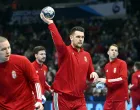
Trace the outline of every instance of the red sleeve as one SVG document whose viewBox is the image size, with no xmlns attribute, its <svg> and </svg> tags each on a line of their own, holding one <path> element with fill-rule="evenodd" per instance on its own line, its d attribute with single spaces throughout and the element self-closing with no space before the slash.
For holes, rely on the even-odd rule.
<svg viewBox="0 0 140 110">
<path fill-rule="evenodd" d="M 49 84 L 45 81 L 45 89 L 48 91 L 50 91 L 51 88 Z"/>
<path fill-rule="evenodd" d="M 125 62 L 121 62 L 120 66 L 121 64 L 120 69 L 120 71 L 118 79 L 119 77 L 123 79 L 122 80 L 111 82 L 109 82 L 109 79 L 106 79 L 106 85 L 109 87 L 116 88 L 120 86 L 120 84 L 123 84 L 127 79 L 127 66 Z"/>
<path fill-rule="evenodd" d="M 87 77 L 88 81 L 93 82 L 94 78 L 90 79 L 90 75 L 93 71 L 94 73 L 94 66 L 92 62 L 91 56 L 89 54 L 89 65 Z"/>
<path fill-rule="evenodd" d="M 48 27 L 51 33 L 54 43 L 55 46 L 58 53 L 58 55 L 59 59 L 64 58 L 64 56 L 67 50 L 65 43 L 64 43 L 62 38 L 59 32 L 58 31 L 58 30 L 55 25 L 54 23 L 53 23 L 48 26 Z"/>
<path fill-rule="evenodd" d="M 36 99 L 36 101 L 40 101 L 41 102 L 42 101 L 42 97 L 41 86 L 39 82 L 39 78 L 38 75 L 37 75 L 35 70 L 33 66 L 29 60 L 25 57 L 23 57 L 23 65 L 22 63 L 23 67 L 22 65 L 23 69 L 23 70 L 25 74 L 25 76 L 28 80 L 31 85 L 32 91 L 34 92 Z"/>
<path fill-rule="evenodd" d="M 138 77 L 139 76 L 135 75 L 135 72 L 132 76 L 132 82 L 133 86 L 129 89 L 131 90 L 134 90 L 138 88 Z"/>
<path fill-rule="evenodd" d="M 45 90 L 50 91 L 50 87 L 51 88 L 49 84 L 48 85 L 47 81 L 45 81 Z M 46 72 L 47 73 L 48 71 L 48 69 L 46 65 L 45 64 Z M 45 78 L 47 75 L 47 74 L 46 74 Z"/>
</svg>

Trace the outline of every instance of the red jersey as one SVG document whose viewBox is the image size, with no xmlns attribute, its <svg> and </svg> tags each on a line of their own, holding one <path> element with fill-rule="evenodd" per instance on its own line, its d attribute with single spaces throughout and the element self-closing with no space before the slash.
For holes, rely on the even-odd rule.
<svg viewBox="0 0 140 110">
<path fill-rule="evenodd" d="M 134 74 L 133 72 L 132 79 L 132 83 L 133 85 L 130 90 L 131 90 L 131 95 L 132 97 L 136 97 L 136 98 L 140 99 L 140 94 L 139 96 L 140 92 L 140 69 L 138 72 L 137 70 Z"/>
<path fill-rule="evenodd" d="M 41 66 L 38 62 L 37 64 L 37 61 L 35 61 L 31 64 L 35 67 L 36 72 L 39 76 L 39 78 L 41 85 L 42 89 L 42 93 L 44 96 L 45 90 L 48 90 L 49 92 L 50 88 L 50 87 L 46 81 L 46 75 L 48 71 L 48 70 L 47 66 L 43 64 Z"/>
<path fill-rule="evenodd" d="M 127 66 L 126 62 L 120 59 L 116 58 L 114 61 L 107 63 L 105 67 L 106 79 L 107 79 L 106 81 L 106 85 L 108 89 L 107 96 L 107 100 L 118 101 L 123 101 L 128 99 L 128 89 L 127 74 Z M 112 79 L 117 79 L 115 78 L 121 78 L 121 80 L 118 80 L 108 81 Z"/>
<path fill-rule="evenodd" d="M 62 39 L 62 38 L 59 33 L 54 23 L 53 23 L 49 25 L 49 29 L 51 32 L 52 36 L 56 49 L 58 53 L 58 63 L 59 69 L 56 74 L 55 79 L 53 83 L 52 88 L 56 91 L 72 95 L 79 97 L 84 97 L 83 92 L 86 88 L 86 81 L 87 77 L 90 81 L 90 75 L 93 71 L 94 73 L 94 68 L 92 62 L 92 60 L 90 54 L 82 49 L 78 53 L 77 49 L 73 48 L 70 44 L 70 46 L 66 46 Z"/>
<path fill-rule="evenodd" d="M 30 62 L 26 57 L 17 55 L 10 55 L 10 57 L 9 61 L 2 63 L 0 63 L 0 100 L 0 110 L 22 110 L 29 107 L 34 105 L 35 103 L 35 101 L 40 101 L 41 103 L 41 90 L 39 82 L 39 79 L 37 74 L 35 74 L 35 70 L 33 66 L 32 66 Z M 37 90 L 33 92 L 36 94 L 36 100 L 35 99 L 32 92 L 34 90 Z M 31 88 L 34 87 L 33 90 Z"/>
</svg>

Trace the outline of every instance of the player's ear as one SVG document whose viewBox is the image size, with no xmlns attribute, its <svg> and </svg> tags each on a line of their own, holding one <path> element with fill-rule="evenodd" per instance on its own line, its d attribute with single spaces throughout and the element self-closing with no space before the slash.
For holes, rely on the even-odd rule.
<svg viewBox="0 0 140 110">
<path fill-rule="evenodd" d="M 117 52 L 117 57 L 119 54 L 119 52 Z"/>
<path fill-rule="evenodd" d="M 35 54 L 35 58 L 37 58 L 37 54 Z"/>
<path fill-rule="evenodd" d="M 73 40 L 73 36 L 71 34 L 70 36 L 70 40 L 72 41 Z"/>
<path fill-rule="evenodd" d="M 109 51 L 107 51 L 108 56 L 109 55 Z"/>
</svg>

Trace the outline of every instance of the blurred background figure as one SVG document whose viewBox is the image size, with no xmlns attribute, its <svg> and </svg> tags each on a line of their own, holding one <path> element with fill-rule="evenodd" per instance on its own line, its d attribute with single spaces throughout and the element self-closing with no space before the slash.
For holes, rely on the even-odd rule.
<svg viewBox="0 0 140 110">
<path fill-rule="evenodd" d="M 131 93 L 132 101 L 132 109 L 130 110 L 136 110 L 137 108 L 140 104 L 140 95 L 139 97 L 140 89 L 140 62 L 135 62 L 134 65 L 133 70 L 134 68 L 134 73 L 132 75 L 132 81 L 130 85 L 129 83 L 129 88 L 131 92 L 130 95 Z"/>
<path fill-rule="evenodd" d="M 49 86 L 46 80 L 47 72 L 48 72 L 48 68 L 44 63 L 46 59 L 46 51 L 45 47 L 41 46 L 36 46 L 35 48 L 34 46 L 33 52 L 35 57 L 35 61 L 33 62 L 32 63 L 32 64 L 34 67 L 36 71 L 36 74 L 38 74 L 41 85 L 42 91 L 42 104 L 45 104 L 46 100 L 45 93 L 46 90 L 52 92 L 50 85 Z"/>
</svg>

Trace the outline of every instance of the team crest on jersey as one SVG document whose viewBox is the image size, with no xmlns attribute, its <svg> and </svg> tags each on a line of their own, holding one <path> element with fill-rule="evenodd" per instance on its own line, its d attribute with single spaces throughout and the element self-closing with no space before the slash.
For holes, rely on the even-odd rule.
<svg viewBox="0 0 140 110">
<path fill-rule="evenodd" d="M 116 68 L 114 68 L 113 72 L 116 73 Z"/>
<path fill-rule="evenodd" d="M 17 75 L 15 71 L 13 69 L 12 74 L 12 78 L 15 79 L 16 79 Z"/>
<path fill-rule="evenodd" d="M 108 72 L 108 70 L 105 71 Z"/>
<path fill-rule="evenodd" d="M 44 71 L 44 75 L 46 75 L 46 71 Z"/>
<path fill-rule="evenodd" d="M 85 55 L 84 58 L 85 62 L 87 62 L 87 57 Z"/>
</svg>

